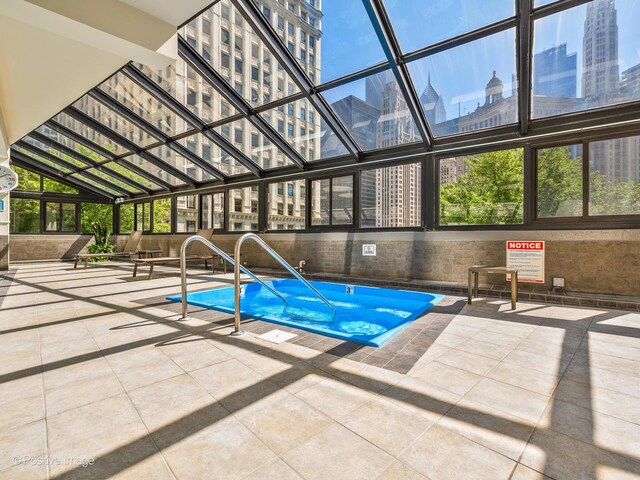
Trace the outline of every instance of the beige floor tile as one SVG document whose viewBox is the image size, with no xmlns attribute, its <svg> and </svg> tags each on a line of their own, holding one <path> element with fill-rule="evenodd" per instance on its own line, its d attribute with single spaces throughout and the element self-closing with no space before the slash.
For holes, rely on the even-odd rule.
<svg viewBox="0 0 640 480">
<path fill-rule="evenodd" d="M 276 352 L 270 351 L 272 352 L 262 352 L 258 353 L 250 352 L 245 355 L 237 357 L 238 360 L 253 370 L 261 374 L 278 373 L 288 369 L 300 363 L 298 359 L 293 359 L 285 353 Z"/>
<path fill-rule="evenodd" d="M 514 349 L 508 345 L 503 345 L 486 342 L 472 338 L 471 338 L 456 347 L 456 349 L 473 354 L 498 360 L 502 359 Z"/>
<path fill-rule="evenodd" d="M 299 365 L 294 365 L 289 368 L 274 375 L 269 372 L 267 375 L 269 380 L 278 386 L 290 393 L 294 394 L 309 387 L 317 384 L 325 379 L 330 378 L 329 374 L 321 370 L 311 366 L 301 364 Z"/>
<path fill-rule="evenodd" d="M 401 382 L 384 393 L 382 397 L 398 403 L 404 408 L 411 410 L 415 416 L 422 416 L 434 423 L 444 414 L 448 411 L 460 400 L 460 396 L 445 390 L 440 389 L 422 381 L 416 378 L 408 377 Z"/>
<path fill-rule="evenodd" d="M 45 365 L 51 363 L 61 363 L 65 364 L 88 360 L 90 356 L 94 358 L 100 356 L 99 349 L 93 338 L 83 338 L 79 340 L 71 342 L 62 341 L 49 344 L 43 344 L 41 349 L 42 363 Z"/>
<path fill-rule="evenodd" d="M 486 376 L 489 378 L 505 383 L 516 386 L 544 395 L 551 395 L 558 384 L 559 380 L 556 375 L 541 372 L 522 366 L 505 362 L 501 362 L 492 369 Z"/>
<path fill-rule="evenodd" d="M 397 461 L 390 467 L 381 474 L 376 480 L 429 480 L 405 464 Z"/>
<path fill-rule="evenodd" d="M 24 398 L 20 398 L 7 402 L 0 407 L 0 432 L 12 429 L 44 418 L 45 411 L 44 406 L 44 399 L 42 395 Z"/>
<path fill-rule="evenodd" d="M 396 457 L 430 426 L 434 423 L 427 415 L 417 416 L 411 409 L 403 407 L 401 403 L 378 397 L 350 413 L 341 423 L 352 431 L 388 453 Z"/>
<path fill-rule="evenodd" d="M 196 479 L 217 478 L 230 480 L 243 478 L 275 458 L 274 453 L 270 450 L 236 419 L 232 417 L 227 417 L 178 442 L 165 448 L 163 454 L 172 470 L 178 478 L 192 478 Z"/>
<path fill-rule="evenodd" d="M 441 363 L 477 374 L 478 375 L 486 375 L 498 362 L 498 360 L 467 352 L 458 350 L 454 350 L 439 357 L 437 361 Z"/>
<path fill-rule="evenodd" d="M 482 376 L 471 372 L 440 363 L 438 360 L 430 363 L 423 368 L 413 373 L 412 377 L 416 378 L 437 387 L 459 395 L 464 395 L 479 382 Z"/>
<path fill-rule="evenodd" d="M 220 413 L 212 406 L 218 402 L 186 373 L 146 386 L 134 390 L 128 393 L 134 406 L 145 424 L 156 440 L 159 445 L 166 445 L 170 442 L 165 438 L 181 428 L 188 434 L 190 428 L 194 431 L 198 431 L 197 421 L 202 421 L 205 412 L 209 418 L 217 417 L 212 413 L 219 413 L 218 417 L 225 417 L 228 413 L 220 407 Z M 211 407 L 210 411 L 206 411 L 206 407 Z"/>
<path fill-rule="evenodd" d="M 640 368 L 640 362 L 605 354 L 594 352 L 590 352 L 583 349 L 579 349 L 573 358 L 573 362 L 587 365 L 590 367 L 609 370 L 625 374 L 637 374 Z"/>
<path fill-rule="evenodd" d="M 633 345 L 624 345 L 619 343 L 597 340 L 590 338 L 586 338 L 581 344 L 580 349 L 587 349 L 591 352 L 600 354 L 604 354 L 637 362 L 640 362 L 640 341 L 632 346 Z"/>
<path fill-rule="evenodd" d="M 0 480 L 44 480 L 48 478 L 46 468 L 47 467 L 36 461 L 35 463 L 25 463 L 11 467 L 8 469 L 0 470 Z"/>
<path fill-rule="evenodd" d="M 476 340 L 494 344 L 506 346 L 514 348 L 518 345 L 523 341 L 523 337 L 511 335 L 503 332 L 498 332 L 491 330 L 485 330 L 472 337 L 475 341 Z"/>
<path fill-rule="evenodd" d="M 288 395 L 271 381 L 246 366 L 236 359 L 231 359 L 220 363 L 191 372 L 190 375 L 218 401 L 226 408 L 233 413 L 260 403 L 267 403 Z"/>
<path fill-rule="evenodd" d="M 161 352 L 157 347 L 151 346 L 146 346 L 107 356 L 107 360 L 115 373 L 121 382 L 125 390 L 129 391 L 142 386 L 151 384 L 168 378 L 182 374 L 183 370 L 176 365 L 172 360 Z"/>
<path fill-rule="evenodd" d="M 549 357 L 516 348 L 502 360 L 505 362 L 511 363 L 525 367 L 544 373 L 556 375 L 561 375 L 566 368 L 569 362 L 569 358 L 562 359 L 558 357 Z"/>
<path fill-rule="evenodd" d="M 573 437 L 584 442 L 630 457 L 634 457 L 640 461 L 640 425 L 623 420 L 556 399 L 547 405 L 539 424 L 540 428 L 547 428 Z"/>
<path fill-rule="evenodd" d="M 401 460 L 420 473 L 432 480 L 446 480 L 457 478 L 468 480 L 508 479 L 514 467 L 515 462 L 500 454 L 445 428 L 435 425 L 429 429 L 410 447 L 401 456 Z"/>
<path fill-rule="evenodd" d="M 299 398 L 331 418 L 335 420 L 341 420 L 352 411 L 364 404 L 370 401 L 374 398 L 373 394 L 340 380 L 329 378 L 296 393 L 295 395 Z"/>
<path fill-rule="evenodd" d="M 518 459 L 525 447 L 530 436 L 534 429 L 535 424 L 495 409 L 469 400 L 463 399 L 438 421 L 439 426 L 456 433 L 514 460 Z"/>
<path fill-rule="evenodd" d="M 259 468 L 244 479 L 248 480 L 301 480 L 302 478 L 290 467 L 279 458 L 274 460 Z"/>
<path fill-rule="evenodd" d="M 510 480 L 548 480 L 551 478 L 545 475 L 521 464 L 518 463 Z"/>
<path fill-rule="evenodd" d="M 170 341 L 158 347 L 161 351 L 169 357 L 179 366 L 185 371 L 188 372 L 219 363 L 231 358 L 228 354 L 201 338 L 194 337 L 185 339 L 181 338 L 174 341 Z"/>
<path fill-rule="evenodd" d="M 339 424 L 334 424 L 313 437 L 297 448 L 289 452 L 283 456 L 284 460 L 306 479 L 311 480 L 322 480 L 326 479 L 339 480 L 366 480 L 377 477 L 393 463 L 393 458 L 381 450 Z"/>
<path fill-rule="evenodd" d="M 434 343 L 438 345 L 454 348 L 463 343 L 467 340 L 467 337 L 447 333 L 443 332 L 435 339 Z"/>
<path fill-rule="evenodd" d="M 548 396 L 535 393 L 521 388 L 493 380 L 494 379 L 485 378 L 478 383 L 465 397 L 465 399 L 480 403 L 511 415 L 521 418 L 530 422 L 536 423 L 541 416 L 549 400 Z"/>
<path fill-rule="evenodd" d="M 272 450 L 279 454 L 286 452 L 299 445 L 331 424 L 332 420 L 296 397 L 290 395 L 274 402 L 259 405 L 255 408 L 249 407 L 241 411 L 236 415 L 239 420 Z"/>
<path fill-rule="evenodd" d="M 38 397 L 42 398 L 43 392 L 42 374 L 39 373 L 21 377 L 14 380 L 10 380 L 0 383 L 0 409 L 4 408 L 4 405 L 15 400 L 25 399 L 31 397 Z"/>
<path fill-rule="evenodd" d="M 541 472 L 553 478 L 567 480 L 583 480 L 587 479 L 614 480 L 637 479 L 640 475 L 640 464 L 626 458 L 595 447 L 554 431 L 536 430 L 524 452 L 520 462 L 536 471 Z"/>
<path fill-rule="evenodd" d="M 92 403 L 113 396 L 118 395 L 124 392 L 119 380 L 112 372 L 79 382 L 76 382 L 46 390 L 45 397 L 47 412 L 47 416 L 52 416 L 67 410 Z"/>
<path fill-rule="evenodd" d="M 597 388 L 603 388 L 615 391 L 640 398 L 640 370 L 634 374 L 632 373 L 596 368 L 585 363 L 581 362 L 572 361 L 564 374 L 563 379 L 587 384 Z"/>
<path fill-rule="evenodd" d="M 8 430 L 2 430 L 0 437 L 0 471 L 8 469 L 12 467 L 23 465 L 25 470 L 31 470 L 29 467 L 32 462 L 37 462 L 37 459 L 45 457 L 46 451 L 46 429 L 44 420 L 40 420 Z"/>
<path fill-rule="evenodd" d="M 558 386 L 555 397 L 566 402 L 609 415 L 631 422 L 640 424 L 640 403 L 637 397 L 632 396 L 610 390 L 595 387 L 582 383 L 562 379 Z"/>
</svg>

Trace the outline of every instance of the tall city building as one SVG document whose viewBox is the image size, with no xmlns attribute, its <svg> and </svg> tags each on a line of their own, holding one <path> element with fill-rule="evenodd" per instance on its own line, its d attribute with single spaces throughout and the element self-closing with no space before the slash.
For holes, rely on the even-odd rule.
<svg viewBox="0 0 640 480">
<path fill-rule="evenodd" d="M 575 98 L 577 93 L 577 52 L 567 54 L 567 46 L 565 42 L 563 44 L 549 48 L 535 54 L 533 63 L 534 67 L 533 76 L 533 94 L 549 97 L 557 98 L 561 97 L 570 98 Z"/>
</svg>

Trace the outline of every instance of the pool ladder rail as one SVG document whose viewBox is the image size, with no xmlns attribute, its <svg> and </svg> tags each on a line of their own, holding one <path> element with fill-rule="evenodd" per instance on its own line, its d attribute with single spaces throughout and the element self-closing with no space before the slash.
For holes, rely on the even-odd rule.
<svg viewBox="0 0 640 480">
<path fill-rule="evenodd" d="M 259 278 L 239 262 L 235 262 L 234 259 L 241 259 L 241 248 L 245 241 L 250 240 L 255 242 L 290 273 L 306 286 L 324 303 L 331 309 L 335 316 L 335 306 L 321 293 L 264 241 L 257 235 L 253 233 L 247 233 L 240 237 L 235 244 L 234 253 L 234 258 L 232 258 L 217 246 L 204 238 L 196 235 L 188 238 L 182 243 L 180 256 L 181 276 L 181 292 L 182 314 L 180 320 L 189 320 L 187 309 L 187 284 L 186 279 L 187 249 L 190 244 L 196 241 L 200 242 L 212 250 L 229 263 L 234 266 L 234 330 L 231 335 L 238 336 L 244 333 L 240 328 L 241 317 L 240 312 L 240 301 L 241 297 L 240 276 L 241 271 L 259 283 L 287 304 L 286 298 L 272 287 Z"/>
</svg>

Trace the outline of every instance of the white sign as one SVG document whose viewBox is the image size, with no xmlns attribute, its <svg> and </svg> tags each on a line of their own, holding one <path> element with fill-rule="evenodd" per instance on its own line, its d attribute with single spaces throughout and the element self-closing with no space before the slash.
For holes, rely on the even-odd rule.
<svg viewBox="0 0 640 480">
<path fill-rule="evenodd" d="M 509 269 L 516 269 L 518 272 L 518 281 L 530 283 L 544 283 L 544 273 L 545 241 L 506 241 L 506 267 Z M 507 275 L 507 281 L 511 281 L 511 275 Z"/>
<path fill-rule="evenodd" d="M 355 286 L 353 285 L 346 285 L 346 289 L 345 290 L 346 294 L 354 294 L 355 290 Z"/>
<path fill-rule="evenodd" d="M 363 244 L 362 247 L 362 255 L 365 256 L 376 256 L 376 245 L 374 244 Z"/>
</svg>

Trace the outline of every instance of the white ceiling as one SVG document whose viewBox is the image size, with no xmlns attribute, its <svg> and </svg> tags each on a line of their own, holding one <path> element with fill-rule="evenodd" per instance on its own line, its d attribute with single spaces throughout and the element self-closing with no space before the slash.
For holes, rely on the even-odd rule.
<svg viewBox="0 0 640 480">
<path fill-rule="evenodd" d="M 0 150 L 19 139 L 74 101 L 131 60 L 138 61 L 157 68 L 163 67 L 176 60 L 176 28 L 208 5 L 210 0 L 3 0 L 0 3 Z"/>
</svg>

